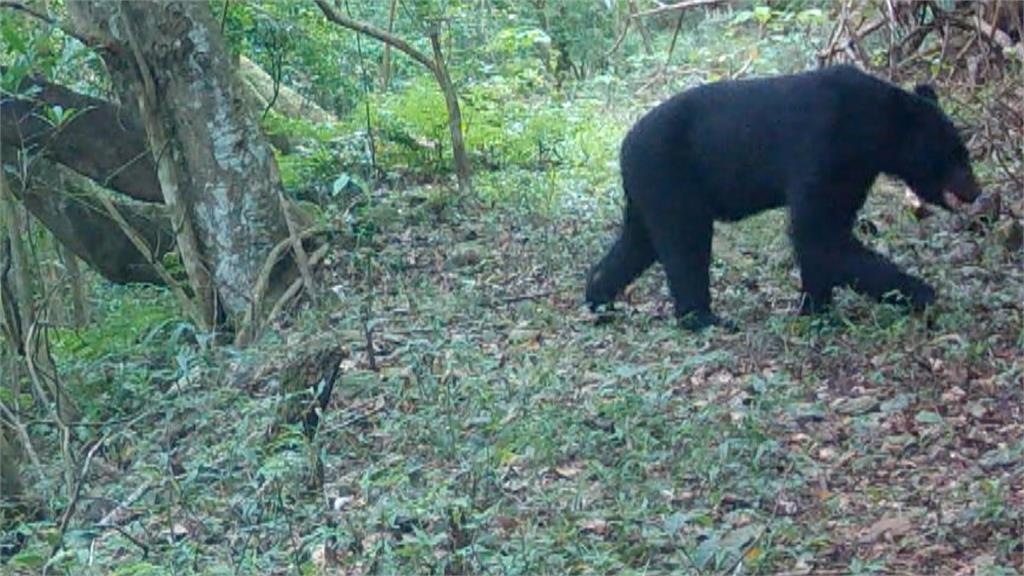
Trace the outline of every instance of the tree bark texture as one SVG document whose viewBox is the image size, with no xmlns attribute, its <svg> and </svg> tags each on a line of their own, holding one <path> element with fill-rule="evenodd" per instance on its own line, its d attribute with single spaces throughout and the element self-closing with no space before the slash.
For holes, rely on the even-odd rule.
<svg viewBox="0 0 1024 576">
<path fill-rule="evenodd" d="M 204 289 L 202 274 L 208 274 L 216 303 L 231 325 L 251 306 L 251 292 L 268 252 L 289 235 L 279 197 L 281 183 L 274 158 L 261 133 L 256 118 L 246 106 L 218 25 L 207 2 L 69 0 L 68 9 L 76 28 L 87 37 L 96 39 L 105 47 L 99 51 L 116 86 L 124 87 L 136 99 L 155 162 L 164 200 L 168 206 L 190 280 L 202 300 Z M 193 228 L 196 247 L 186 245 L 194 242 L 181 232 Z M 192 249 L 202 257 L 190 267 Z"/>
</svg>

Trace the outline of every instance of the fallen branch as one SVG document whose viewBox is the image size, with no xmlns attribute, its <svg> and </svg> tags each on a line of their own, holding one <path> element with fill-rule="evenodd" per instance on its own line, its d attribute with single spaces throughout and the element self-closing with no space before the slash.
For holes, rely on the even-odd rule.
<svg viewBox="0 0 1024 576">
<path fill-rule="evenodd" d="M 541 292 L 531 293 L 504 298 L 500 301 L 504 304 L 511 304 L 530 300 L 534 300 L 546 297 L 556 293 L 558 291 L 550 290 Z"/>
<path fill-rule="evenodd" d="M 989 41 L 1001 47 L 1004 51 L 1009 50 L 1014 53 L 1016 57 L 1020 62 L 1024 63 L 1024 45 L 1020 42 L 1015 43 L 1010 36 L 1001 30 L 986 22 L 979 17 L 976 23 L 978 31 Z"/>
<path fill-rule="evenodd" d="M 851 30 L 849 20 L 843 15 L 837 24 L 829 43 L 825 48 L 818 52 L 817 57 L 820 65 L 828 64 L 836 54 L 845 53 L 855 61 L 862 61 L 864 57 L 854 53 L 854 47 L 860 49 L 859 43 L 867 37 L 882 28 L 886 23 L 886 18 L 880 18 L 859 27 L 855 30 Z"/>
<path fill-rule="evenodd" d="M 282 295 L 274 305 L 267 317 L 265 323 L 269 323 L 274 320 L 288 302 L 297 295 L 303 285 L 303 280 L 300 278 L 294 281 Z M 323 244 L 309 256 L 309 266 L 315 266 L 325 256 L 330 246 Z"/>
<path fill-rule="evenodd" d="M 666 5 L 636 13 L 630 16 L 631 19 L 650 16 L 677 10 L 683 10 L 695 7 L 715 5 L 723 2 L 726 0 L 689 0 L 675 4 Z"/>
<path fill-rule="evenodd" d="M 101 528 L 114 527 L 113 521 L 122 511 L 126 510 L 131 506 L 149 490 L 152 486 L 152 481 L 148 480 L 144 482 L 123 501 L 117 504 L 112 510 L 102 517 L 96 526 Z"/>
</svg>

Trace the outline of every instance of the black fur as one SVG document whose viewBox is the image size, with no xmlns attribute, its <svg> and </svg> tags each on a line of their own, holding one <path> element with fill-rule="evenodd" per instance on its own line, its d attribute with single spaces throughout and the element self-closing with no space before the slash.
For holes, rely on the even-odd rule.
<svg viewBox="0 0 1024 576">
<path fill-rule="evenodd" d="M 939 108 L 933 88 L 920 85 L 911 93 L 845 65 L 802 74 L 708 84 L 679 94 L 650 111 L 630 130 L 621 147 L 621 170 L 626 199 L 621 236 L 589 274 L 585 297 L 593 309 L 609 302 L 657 259 L 664 265 L 678 318 L 688 327 L 699 328 L 718 321 L 710 308 L 709 269 L 713 221 L 736 221 L 768 209 L 789 206 L 790 232 L 801 271 L 806 312 L 829 305 L 833 287 L 845 285 L 878 299 L 897 293 L 918 309 L 933 302 L 934 289 L 863 245 L 852 234 L 853 223 L 876 177 L 882 172 L 902 179 L 926 202 L 945 206 L 943 192 L 948 190 L 964 201 L 972 201 L 979 193 L 965 148 L 955 128 Z"/>
</svg>

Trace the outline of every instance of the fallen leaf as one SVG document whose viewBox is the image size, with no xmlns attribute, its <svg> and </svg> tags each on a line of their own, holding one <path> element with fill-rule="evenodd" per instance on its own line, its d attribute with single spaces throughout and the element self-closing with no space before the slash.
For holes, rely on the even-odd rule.
<svg viewBox="0 0 1024 576">
<path fill-rule="evenodd" d="M 509 532 L 513 531 L 519 526 L 519 522 L 516 518 L 509 516 L 497 516 L 492 520 L 503 530 Z"/>
<path fill-rule="evenodd" d="M 880 403 L 878 399 L 869 395 L 866 395 L 853 398 L 841 398 L 835 402 L 833 408 L 837 413 L 845 415 L 861 415 L 875 410 L 879 407 Z"/>
<path fill-rule="evenodd" d="M 565 479 L 572 479 L 577 477 L 580 473 L 581 469 L 577 463 L 569 463 L 555 468 L 555 474 L 559 477 Z"/>
<path fill-rule="evenodd" d="M 588 519 L 580 524 L 580 532 L 585 533 L 590 533 L 602 536 L 606 534 L 608 530 L 608 522 L 602 519 Z"/>
<path fill-rule="evenodd" d="M 861 543 L 871 543 L 876 541 L 882 536 L 887 534 L 891 538 L 896 538 L 910 531 L 912 524 L 908 518 L 896 516 L 897 517 L 887 516 L 874 523 L 860 538 Z"/>
</svg>

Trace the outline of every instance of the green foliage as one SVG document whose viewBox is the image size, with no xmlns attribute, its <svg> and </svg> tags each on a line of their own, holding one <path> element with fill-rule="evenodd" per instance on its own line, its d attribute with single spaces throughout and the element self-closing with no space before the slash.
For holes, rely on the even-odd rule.
<svg viewBox="0 0 1024 576">
<path fill-rule="evenodd" d="M 95 310 L 99 320 L 84 330 L 59 329 L 54 332 L 52 340 L 53 350 L 59 357 L 88 361 L 111 357 L 124 357 L 138 344 L 168 343 L 161 339 L 169 334 L 163 330 L 169 328 L 168 324 L 180 319 L 177 308 L 169 294 L 162 290 L 137 288 L 129 290 L 116 287 L 102 287 L 102 295 L 97 301 L 101 306 Z"/>
<path fill-rule="evenodd" d="M 624 2 L 402 1 L 395 33 L 427 52 L 424 29 L 437 22 L 463 110 L 466 143 L 474 163 L 475 197 L 456 198 L 450 187 L 451 151 L 444 102 L 430 73 L 393 50 L 393 81 L 387 93 L 378 87 L 381 44 L 331 26 L 309 2 L 229 2 L 225 24 L 232 46 L 343 118 L 335 127 L 267 114 L 263 128 L 288 143 L 276 156 L 286 188 L 336 230 L 314 297 L 303 300 L 248 350 L 216 347 L 184 321 L 166 291 L 143 287 L 99 288 L 95 323 L 84 330 L 49 329 L 60 376 L 84 410 L 72 448 L 97 449 L 53 571 L 129 574 L 320 572 L 319 552 L 330 543 L 340 564 L 325 571 L 392 573 L 767 573 L 814 570 L 877 573 L 926 561 L 909 554 L 932 545 L 928 568 L 962 566 L 967 554 L 982 558 L 980 573 L 1010 574 L 1021 513 L 1013 504 L 1024 450 L 1014 407 L 1020 404 L 1020 260 L 990 235 L 951 238 L 949 217 L 917 222 L 898 207 L 898 192 L 885 182 L 865 212 L 883 231 L 874 242 L 950 291 L 927 316 L 910 316 L 842 290 L 831 314 L 796 318 L 798 282 L 781 212 L 718 228 L 712 274 L 716 305 L 744 330 L 682 333 L 672 324 L 661 272 L 646 274 L 607 325 L 598 323 L 580 307 L 583 274 L 614 234 L 621 215 L 616 156 L 622 135 L 643 111 L 678 90 L 713 79 L 805 69 L 828 27 L 828 2 L 737 2 L 733 10 L 687 13 L 671 62 L 661 71 L 675 19 L 650 24 L 654 56 L 644 53 L 633 28 L 616 53 L 604 59 L 623 23 Z M 45 520 L 16 526 L 29 540 L 8 566 L 34 573 L 50 558 L 64 505 L 62 438 L 32 413 L 30 432 L 44 469 L 35 488 L 53 512 Z M 277 418 L 289 400 L 309 397 L 312 362 L 285 378 L 279 366 L 313 342 L 347 352 L 316 439 Z M 385 28 L 389 2 L 350 2 L 352 15 Z M 111 503 L 126 503 L 142 488 L 114 531 L 94 528 Z M 877 522 L 892 515 L 910 524 L 906 532 L 865 539 Z M 0 32 L 29 54 L 36 40 L 4 18 Z M 63 126 L 77 111 L 50 109 L 42 114 Z M 950 252 L 960 241 L 980 248 L 970 259 Z M 323 487 L 310 488 L 321 463 Z M 31 405 L 31 390 L 22 389 L 19 403 Z"/>
<path fill-rule="evenodd" d="M 486 52 L 492 61 L 498 63 L 486 71 L 492 79 L 508 79 L 521 84 L 527 82 L 533 87 L 542 87 L 545 81 L 544 72 L 555 67 L 557 56 L 551 49 L 552 43 L 550 36 L 542 29 L 534 26 L 518 26 L 501 29 L 497 32 L 485 48 Z"/>
<path fill-rule="evenodd" d="M 614 22 L 619 2 L 598 2 L 591 0 L 564 0 L 559 2 L 543 2 L 534 4 L 536 10 L 530 15 L 545 28 L 555 51 L 556 67 L 559 73 L 574 75 L 579 80 L 606 66 L 605 55 L 613 44 L 615 36 Z"/>
</svg>

